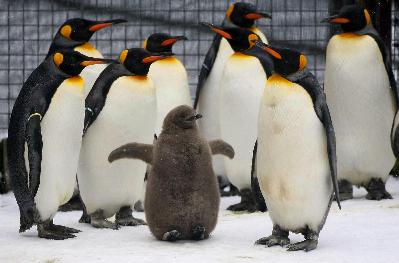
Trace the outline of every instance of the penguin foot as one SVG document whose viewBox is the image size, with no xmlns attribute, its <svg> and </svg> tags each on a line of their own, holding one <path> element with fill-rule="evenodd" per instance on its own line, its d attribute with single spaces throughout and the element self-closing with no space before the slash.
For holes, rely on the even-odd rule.
<svg viewBox="0 0 399 263">
<path fill-rule="evenodd" d="M 140 201 L 140 200 L 136 202 L 134 206 L 134 210 L 138 212 L 144 212 L 144 207 L 142 201 Z"/>
<path fill-rule="evenodd" d="M 353 199 L 353 185 L 348 181 L 344 179 L 340 180 L 339 180 L 338 184 L 339 190 L 340 201 L 344 201 L 346 200 Z"/>
<path fill-rule="evenodd" d="M 84 210 L 82 215 L 80 219 L 79 218 L 79 223 L 86 223 L 90 224 L 91 223 L 91 219 L 90 214 L 89 216 L 85 210 Z"/>
<path fill-rule="evenodd" d="M 392 199 L 392 198 L 391 194 L 386 191 L 385 184 L 381 179 L 382 178 L 372 178 L 366 187 L 365 187 L 368 192 L 367 196 L 366 194 L 366 199 L 371 200 L 379 200 L 377 201 L 384 199 Z"/>
<path fill-rule="evenodd" d="M 81 232 L 80 230 L 72 228 L 67 227 L 60 225 L 51 224 L 50 227 L 52 229 L 58 232 L 60 232 L 72 234 Z"/>
<path fill-rule="evenodd" d="M 75 195 L 77 196 L 72 197 L 68 202 L 63 205 L 59 207 L 58 211 L 66 212 L 73 211 L 79 211 L 83 210 L 83 205 L 79 195 Z"/>
<path fill-rule="evenodd" d="M 120 209 L 118 213 L 117 213 L 115 217 L 115 221 L 118 225 L 127 226 L 133 226 L 146 225 L 146 222 L 143 220 L 135 218 L 132 215 L 132 210 L 129 206 L 125 206 L 121 208 Z"/>
<path fill-rule="evenodd" d="M 90 215 L 91 219 L 91 225 L 96 228 L 106 228 L 116 230 L 120 229 L 119 228 L 118 224 L 111 222 L 106 219 L 102 210 L 97 210 L 97 211 Z"/>
<path fill-rule="evenodd" d="M 195 226 L 192 232 L 192 239 L 195 240 L 202 240 L 208 237 L 207 236 L 206 233 L 205 235 L 206 230 L 204 226 L 200 225 Z"/>
<path fill-rule="evenodd" d="M 278 245 L 283 246 L 290 244 L 290 239 L 288 238 L 289 234 L 289 232 L 280 228 L 278 225 L 274 225 L 273 228 L 272 235 L 267 237 L 264 237 L 260 239 L 255 242 L 255 245 L 265 245 L 269 247 Z"/>
<path fill-rule="evenodd" d="M 317 247 L 318 241 L 318 239 L 308 239 L 303 241 L 289 245 L 287 251 L 296 251 L 303 250 L 307 252 L 313 250 Z"/>
<path fill-rule="evenodd" d="M 165 241 L 173 242 L 178 240 L 181 239 L 182 236 L 181 233 L 176 230 L 172 230 L 172 231 L 167 232 L 163 234 L 162 240 Z"/>
<path fill-rule="evenodd" d="M 257 211 L 257 207 L 252 191 L 249 189 L 242 189 L 241 192 L 241 202 L 237 204 L 229 206 L 227 209 L 227 210 L 234 211 L 246 211 L 250 213 Z"/>
<path fill-rule="evenodd" d="M 270 236 L 261 238 L 255 242 L 255 245 L 265 245 L 268 247 L 279 245 L 280 246 L 285 246 L 289 244 L 290 244 L 290 239 L 287 237 L 272 235 Z"/>
<path fill-rule="evenodd" d="M 117 230 L 119 229 L 119 225 L 110 221 L 106 219 L 96 219 L 92 218 L 91 221 L 91 225 L 96 228 L 105 228 L 110 229 Z"/>
<path fill-rule="evenodd" d="M 37 224 L 38 236 L 41 238 L 57 240 L 62 240 L 77 237 L 74 235 L 70 233 L 72 232 L 68 232 L 63 228 L 61 229 L 62 226 L 57 226 L 52 224 L 52 221 L 48 220 L 45 221 Z"/>
</svg>

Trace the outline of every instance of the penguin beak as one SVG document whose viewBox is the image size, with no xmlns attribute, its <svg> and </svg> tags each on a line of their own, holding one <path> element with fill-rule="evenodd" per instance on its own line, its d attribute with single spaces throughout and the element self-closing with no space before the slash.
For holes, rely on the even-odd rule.
<svg viewBox="0 0 399 263">
<path fill-rule="evenodd" d="M 90 31 L 94 32 L 99 30 L 110 26 L 116 24 L 127 22 L 127 20 L 121 19 L 117 19 L 113 20 L 110 20 L 98 22 L 95 22 L 94 25 L 93 25 L 89 27 L 89 31 Z"/>
<path fill-rule="evenodd" d="M 212 24 L 204 22 L 200 22 L 201 25 L 208 27 L 213 31 L 225 38 L 228 39 L 232 39 L 232 36 L 228 33 L 224 31 L 221 27 L 218 27 Z"/>
<path fill-rule="evenodd" d="M 335 15 L 328 17 L 322 20 L 321 23 L 325 23 L 338 24 L 345 24 L 350 23 L 350 20 L 347 18 L 341 17 L 338 15 Z"/>
<path fill-rule="evenodd" d="M 142 58 L 142 63 L 146 64 L 149 63 L 153 63 L 153 62 L 167 58 L 171 56 L 170 54 L 174 55 L 172 54 L 174 53 L 166 53 L 168 54 L 158 55 L 154 55 L 146 57 L 143 60 Z"/>
<path fill-rule="evenodd" d="M 190 117 L 186 118 L 186 121 L 190 121 L 189 122 L 199 119 L 203 117 L 201 114 L 198 114 L 194 115 Z"/>
<path fill-rule="evenodd" d="M 183 40 L 188 40 L 187 37 L 183 36 L 177 36 L 164 40 L 161 44 L 161 46 L 168 46 L 172 45 L 178 41 Z"/>
<path fill-rule="evenodd" d="M 270 55 L 277 59 L 280 59 L 281 61 L 282 57 L 281 54 L 280 54 L 276 51 L 270 46 L 266 44 L 259 40 L 255 40 L 255 45 L 261 48 L 265 51 Z"/>
<path fill-rule="evenodd" d="M 250 13 L 246 15 L 245 16 L 246 19 L 255 20 L 262 19 L 260 18 L 265 18 L 272 19 L 272 16 L 266 13 L 258 12 L 253 12 L 255 13 Z"/>
<path fill-rule="evenodd" d="M 80 63 L 80 65 L 85 67 L 90 65 L 101 64 L 115 63 L 116 61 L 111 59 L 107 59 L 93 58 L 88 57 L 88 58 Z"/>
</svg>

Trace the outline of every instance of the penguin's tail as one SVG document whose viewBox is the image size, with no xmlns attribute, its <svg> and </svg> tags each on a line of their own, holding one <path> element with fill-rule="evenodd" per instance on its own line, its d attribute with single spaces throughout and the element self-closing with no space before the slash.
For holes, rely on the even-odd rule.
<svg viewBox="0 0 399 263">
<path fill-rule="evenodd" d="M 397 178 L 399 178 L 399 158 L 397 158 L 395 163 L 389 174 L 394 177 Z"/>
</svg>

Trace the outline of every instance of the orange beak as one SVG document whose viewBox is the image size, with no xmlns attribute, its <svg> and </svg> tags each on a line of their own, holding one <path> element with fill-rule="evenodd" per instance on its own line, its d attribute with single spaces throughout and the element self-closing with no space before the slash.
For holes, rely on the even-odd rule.
<svg viewBox="0 0 399 263">
<path fill-rule="evenodd" d="M 203 22 L 200 23 L 200 24 L 208 27 L 213 31 L 225 38 L 228 39 L 232 39 L 232 36 L 228 33 L 224 31 L 224 30 L 209 23 Z"/>
<path fill-rule="evenodd" d="M 244 16 L 246 17 L 244 18 L 252 20 L 257 20 L 263 18 L 267 18 L 271 19 L 272 18 L 271 15 L 264 13 L 250 13 Z"/>
<path fill-rule="evenodd" d="M 147 57 L 142 60 L 142 63 L 152 63 L 152 62 L 166 58 L 165 56 L 160 56 L 154 55 L 156 56 L 151 56 Z"/>
<path fill-rule="evenodd" d="M 127 20 L 121 19 L 116 19 L 114 20 L 110 20 L 102 22 L 99 22 L 89 27 L 89 30 L 94 32 L 104 28 L 108 27 L 112 25 L 121 23 L 126 22 L 127 22 Z"/>
<path fill-rule="evenodd" d="M 181 40 L 186 40 L 188 39 L 184 36 L 176 36 L 178 37 L 173 37 L 169 39 L 164 40 L 161 44 L 161 46 L 168 46 L 172 45 L 178 41 Z"/>
</svg>

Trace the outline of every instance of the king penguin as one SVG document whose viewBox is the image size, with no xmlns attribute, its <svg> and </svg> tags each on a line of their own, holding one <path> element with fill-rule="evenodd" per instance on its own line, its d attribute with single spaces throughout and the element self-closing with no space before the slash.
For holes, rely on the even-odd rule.
<svg viewBox="0 0 399 263">
<path fill-rule="evenodd" d="M 120 63 L 110 64 L 100 75 L 86 99 L 86 109 L 84 133 L 80 158 L 80 163 L 78 171 L 78 180 L 80 193 L 90 220 L 82 217 L 82 222 L 90 222 L 93 227 L 118 229 L 119 225 L 132 226 L 145 224 L 143 220 L 132 217 L 132 208 L 142 195 L 146 165 L 139 161 L 123 161 L 110 164 L 108 160 L 108 155 L 115 147 L 133 140 L 144 143 L 152 143 L 156 120 L 156 96 L 153 82 L 147 76 L 151 63 L 166 57 L 166 55 L 161 55 L 149 52 L 141 48 L 133 48 L 122 51 L 120 55 Z M 106 219 L 116 214 L 116 222 L 112 223 Z"/>
<path fill-rule="evenodd" d="M 220 127 L 221 137 L 233 146 L 236 154 L 234 159 L 224 158 L 227 177 L 232 184 L 240 190 L 241 196 L 241 203 L 228 207 L 228 210 L 237 211 L 247 211 L 251 212 L 256 211 L 256 206 L 253 194 L 251 190 L 251 169 L 253 145 L 257 137 L 257 118 L 259 110 L 260 101 L 262 96 L 266 80 L 266 73 L 258 58 L 244 53 L 254 47 L 253 41 L 260 40 L 260 37 L 249 30 L 240 28 L 231 28 L 219 27 L 209 24 L 205 24 L 213 31 L 226 38 L 235 52 L 226 62 L 224 68 L 220 83 L 220 103 L 219 107 L 220 117 L 219 123 Z"/>
<path fill-rule="evenodd" d="M 271 236 L 259 239 L 256 243 L 268 246 L 287 245 L 291 242 L 288 237 L 290 231 L 303 234 L 306 240 L 288 246 L 289 251 L 303 250 L 308 251 L 317 248 L 319 234 L 327 218 L 333 198 L 334 192 L 338 198 L 337 162 L 334 130 L 326 100 L 325 95 L 316 78 L 307 69 L 307 57 L 295 50 L 272 47 L 260 42 L 256 42 L 272 57 L 274 64 L 274 74 L 268 78 L 259 111 L 258 134 L 258 142 L 256 154 L 257 175 L 262 192 L 267 204 L 269 213 L 273 223 L 273 231 Z"/>
<path fill-rule="evenodd" d="M 161 133 L 163 121 L 169 111 L 180 105 L 192 105 L 189 88 L 187 74 L 185 67 L 175 56 L 171 56 L 165 59 L 157 61 L 152 64 L 148 75 L 153 82 L 155 87 L 157 100 L 157 117 L 156 134 Z M 145 40 L 143 46 L 147 51 L 158 53 L 172 53 L 172 46 L 178 41 L 188 39 L 184 36 L 173 36 L 163 33 L 154 33 Z"/>
<path fill-rule="evenodd" d="M 103 58 L 102 54 L 89 42 L 94 33 L 101 29 L 117 24 L 122 23 L 127 21 L 123 19 L 118 19 L 102 21 L 95 21 L 78 18 L 74 18 L 68 20 L 62 24 L 53 39 L 48 52 L 47 57 L 53 54 L 55 50 L 62 49 L 69 49 L 74 50 L 84 55 L 97 58 Z M 93 65 L 88 67 L 87 67 L 82 71 L 81 75 L 85 81 L 85 90 L 87 96 L 96 79 L 105 67 L 104 65 Z"/>
<path fill-rule="evenodd" d="M 89 42 L 94 33 L 101 29 L 108 27 L 112 25 L 127 22 L 126 20 L 120 19 L 101 21 L 93 21 L 80 18 L 74 18 L 66 21 L 62 24 L 53 39 L 48 52 L 47 57 L 52 55 L 55 51 L 60 49 L 67 50 L 74 50 L 84 55 L 97 58 L 103 58 L 102 54 Z M 84 79 L 85 87 L 85 95 L 87 95 L 99 75 L 106 66 L 101 64 L 91 65 L 85 68 L 80 75 Z M 80 210 L 83 208 L 78 193 L 77 186 L 75 192 L 71 200 L 59 208 L 61 211 Z"/>
<path fill-rule="evenodd" d="M 389 176 L 390 169 L 395 161 L 391 146 L 395 148 L 394 135 L 397 128 L 397 121 L 392 125 L 397 106 L 398 97 L 395 81 L 387 51 L 382 40 L 373 27 L 369 12 L 361 6 L 355 5 L 347 5 L 342 8 L 338 14 L 328 18 L 324 21 L 340 25 L 344 33 L 333 36 L 328 44 L 326 57 L 325 90 L 330 107 L 333 120 L 336 128 L 338 164 L 338 177 L 340 185 L 341 196 L 343 200 L 353 198 L 353 191 L 352 184 L 363 187 L 368 191 L 366 199 L 379 200 L 393 197 L 385 190 L 385 184 Z M 392 137 L 390 141 L 390 130 L 392 129 Z"/>
<path fill-rule="evenodd" d="M 220 130 L 219 116 L 220 98 L 219 100 L 221 79 L 225 63 L 234 52 L 227 41 L 221 36 L 216 34 L 203 62 L 199 76 L 194 103 L 194 108 L 200 111 L 205 117 L 199 121 L 199 128 L 203 135 L 208 139 L 216 139 L 221 137 Z M 223 25 L 228 26 L 234 26 L 248 29 L 257 34 L 263 42 L 267 43 L 267 39 L 264 35 L 258 28 L 253 25 L 255 21 L 262 18 L 272 18 L 269 14 L 257 11 L 253 4 L 241 2 L 238 2 L 233 4 L 228 8 Z M 213 164 L 216 176 L 225 176 L 224 160 L 222 156 L 215 156 L 213 159 Z"/>
<path fill-rule="evenodd" d="M 81 144 L 84 118 L 84 81 L 79 75 L 86 66 L 108 62 L 104 59 L 90 58 L 75 51 L 68 50 L 64 51 L 57 51 L 52 55 L 48 56 L 32 73 L 24 84 L 16 101 L 11 114 L 8 135 L 8 163 L 15 196 L 20 209 L 20 232 L 24 232 L 36 224 L 39 237 L 50 239 L 64 239 L 76 237 L 72 234 L 80 231 L 70 228 L 53 224 L 53 219 L 59 206 L 67 202 L 73 194 Z"/>
</svg>

